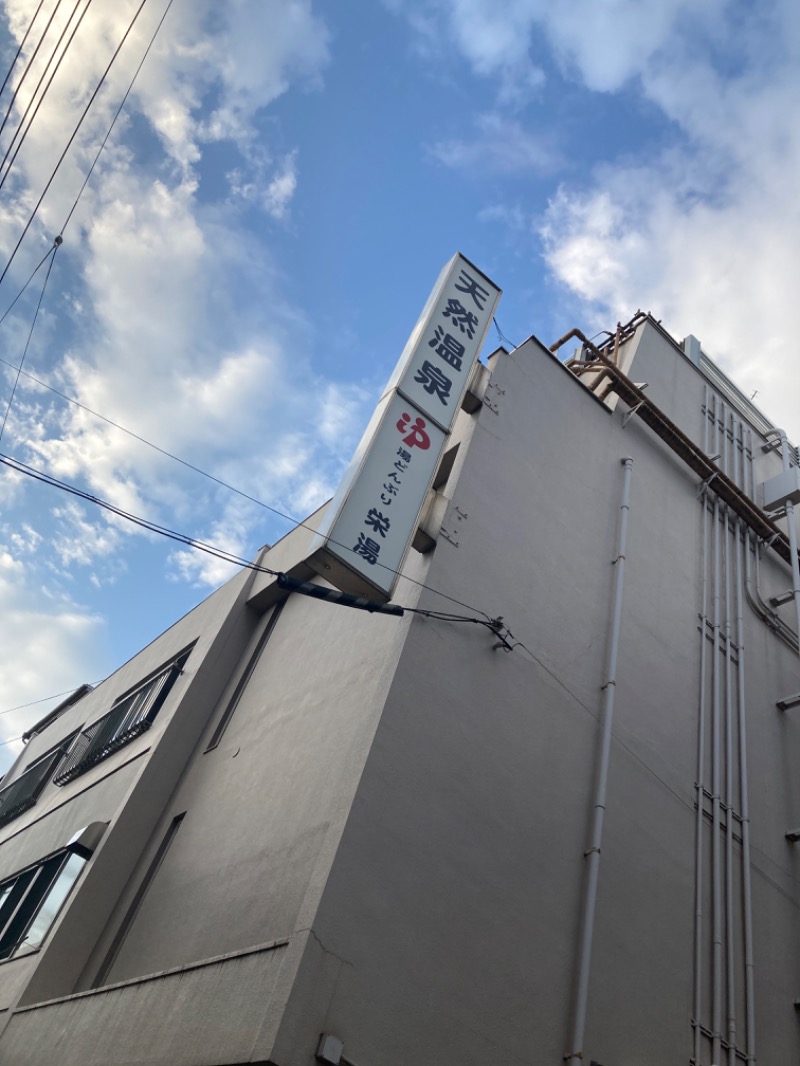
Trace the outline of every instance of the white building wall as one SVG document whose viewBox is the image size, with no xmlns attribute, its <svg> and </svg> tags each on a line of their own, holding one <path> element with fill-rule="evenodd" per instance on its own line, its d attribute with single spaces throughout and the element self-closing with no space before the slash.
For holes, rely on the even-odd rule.
<svg viewBox="0 0 800 1066">
<path fill-rule="evenodd" d="M 609 787 L 583 1058 L 607 1064 L 689 1062 L 699 1021 L 700 1064 L 711 1063 L 712 984 L 711 793 L 702 799 L 701 1014 L 694 1020 L 696 787 L 704 541 L 697 477 L 621 403 L 611 412 L 535 340 L 493 359 L 486 406 L 459 419 L 457 464 L 434 513 L 446 512 L 434 553 L 411 552 L 395 598 L 402 604 L 506 621 L 520 645 L 507 654 L 487 628 L 467 622 L 371 615 L 292 596 L 283 609 L 217 747 L 207 749 L 278 599 L 272 578 L 241 576 L 180 622 L 111 679 L 112 698 L 196 638 L 187 672 L 149 733 L 61 791 L 51 785 L 38 806 L 0 833 L 0 876 L 89 820 L 110 820 L 108 833 L 41 955 L 0 964 L 0 998 L 21 1004 L 0 1043 L 15 1064 L 272 1062 L 282 1066 L 311 1066 L 321 1030 L 344 1039 L 346 1057 L 362 1066 L 554 1062 L 576 1049 L 569 1045 L 585 861 L 605 672 L 624 455 L 634 461 Z M 793 1004 L 800 981 L 794 917 L 798 906 L 795 851 L 783 835 L 800 820 L 792 757 L 800 721 L 775 709 L 775 700 L 800 689 L 797 657 L 748 605 L 743 615 L 758 1059 L 791 1062 L 800 1051 Z M 649 321 L 621 353 L 627 372 L 688 436 L 703 444 L 710 414 L 733 413 L 710 399 L 702 373 Z M 734 918 L 732 938 L 737 1047 L 746 1046 L 741 827 L 736 821 L 732 851 Z M 261 558 L 265 565 L 303 576 L 308 532 L 300 528 Z M 33 742 L 41 751 L 110 701 L 100 688 Z M 764 600 L 787 587 L 787 567 L 766 550 L 757 574 Z M 751 424 L 754 486 L 781 467 Z M 140 890 L 174 818 L 184 816 L 144 896 Z M 719 656 L 706 636 L 706 704 L 713 700 L 708 663 Z M 735 623 L 732 591 L 726 612 L 720 583 L 721 627 Z M 732 740 L 732 783 L 738 798 L 738 736 Z M 707 726 L 704 782 L 712 779 L 711 734 Z M 461 607 L 421 587 L 420 582 L 470 606 Z M 750 552 L 751 591 L 756 603 L 756 560 Z"/>
</svg>

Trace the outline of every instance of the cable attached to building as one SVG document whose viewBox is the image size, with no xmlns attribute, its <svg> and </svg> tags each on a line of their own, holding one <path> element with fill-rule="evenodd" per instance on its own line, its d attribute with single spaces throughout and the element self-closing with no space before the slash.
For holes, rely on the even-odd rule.
<svg viewBox="0 0 800 1066">
<path fill-rule="evenodd" d="M 8 456 L 0 453 L 0 464 L 40 482 L 74 495 L 134 524 L 235 566 L 275 577 L 279 586 L 286 591 L 295 592 L 333 603 L 377 613 L 396 615 L 410 613 L 436 620 L 452 622 L 468 622 L 488 628 L 498 640 L 494 648 L 501 647 L 508 652 L 513 650 L 522 642 L 511 643 L 513 636 L 501 616 L 492 619 L 488 614 L 483 618 L 453 614 L 420 608 L 403 607 L 399 605 L 382 604 L 296 580 L 281 572 L 258 564 L 225 550 L 126 511 L 104 500 Z"/>
</svg>

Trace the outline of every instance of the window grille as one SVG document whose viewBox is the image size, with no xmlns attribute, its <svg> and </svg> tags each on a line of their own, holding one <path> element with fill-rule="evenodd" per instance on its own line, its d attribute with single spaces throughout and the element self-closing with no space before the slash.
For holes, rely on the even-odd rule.
<svg viewBox="0 0 800 1066">
<path fill-rule="evenodd" d="M 67 755 L 53 780 L 56 785 L 63 785 L 84 773 L 101 761 L 149 729 L 188 657 L 186 652 L 132 692 L 121 699 L 108 713 L 78 734 Z"/>
<path fill-rule="evenodd" d="M 34 806 L 47 781 L 61 761 L 72 738 L 35 762 L 17 778 L 0 791 L 0 827 L 5 825 L 29 809 Z"/>
</svg>

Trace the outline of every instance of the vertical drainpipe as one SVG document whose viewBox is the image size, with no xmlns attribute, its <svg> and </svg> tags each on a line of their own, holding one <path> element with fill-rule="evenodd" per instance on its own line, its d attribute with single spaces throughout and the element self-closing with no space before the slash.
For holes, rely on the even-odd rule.
<svg viewBox="0 0 800 1066">
<path fill-rule="evenodd" d="M 626 543 L 633 458 L 626 457 L 621 460 L 624 470 L 624 474 L 616 556 L 611 564 L 616 566 L 613 594 L 613 604 L 606 677 L 600 723 L 601 734 L 597 777 L 589 847 L 584 854 L 587 862 L 582 909 L 582 928 L 570 1043 L 571 1052 L 563 1058 L 571 1066 L 584 1066 L 583 1049 L 587 1009 L 591 956 L 606 797 L 612 732 L 618 650 L 620 636 Z"/>
<path fill-rule="evenodd" d="M 693 1062 L 699 1065 L 700 1055 L 702 997 L 703 856 L 703 821 L 704 799 L 707 662 L 708 570 L 708 503 L 705 489 L 701 495 L 702 509 L 702 555 L 700 680 L 696 776 L 695 874 L 695 941 L 694 945 L 693 1050 Z M 709 455 L 710 390 L 706 384 L 704 409 L 705 415 L 704 440 L 704 452 Z"/>
<path fill-rule="evenodd" d="M 727 505 L 724 509 L 724 534 L 725 656 L 725 794 L 726 818 L 725 851 L 726 977 L 727 997 L 726 1001 L 728 1056 L 729 1066 L 736 1066 L 736 1010 L 735 987 L 734 919 L 733 872 L 734 855 L 733 836 L 734 783 L 733 778 L 733 699 L 732 666 L 733 634 L 731 620 L 731 527 Z M 724 427 L 723 454 L 723 470 L 726 475 L 736 477 L 729 461 L 728 438 L 728 423 Z M 735 417 L 732 409 L 729 416 L 731 435 L 731 457 L 735 461 Z"/>
<path fill-rule="evenodd" d="M 712 922 L 712 1063 L 716 1066 L 720 1064 L 722 1013 L 722 910 L 721 875 L 720 748 L 721 704 L 719 660 L 721 653 L 721 593 L 720 498 L 715 494 L 713 514 L 713 581 L 712 604 L 713 647 L 712 670 Z M 718 426 L 715 420 L 715 443 L 717 439 Z"/>
<path fill-rule="evenodd" d="M 747 766 L 745 676 L 743 606 L 744 599 L 742 553 L 749 552 L 750 538 L 749 531 L 737 516 L 736 526 L 736 637 L 738 656 L 737 685 L 739 757 L 740 809 L 742 821 L 742 888 L 744 915 L 745 989 L 747 1061 L 751 1066 L 756 1062 L 755 1047 L 754 953 L 753 948 L 751 872 L 750 866 L 749 805 Z M 742 458 L 742 488 L 752 496 L 752 484 L 748 485 L 748 466 L 746 454 L 743 449 Z M 750 430 L 746 439 L 750 451 Z M 743 446 L 745 441 L 743 429 Z"/>
<path fill-rule="evenodd" d="M 792 587 L 797 623 L 798 642 L 800 642 L 800 565 L 798 561 L 798 555 L 797 534 L 795 522 L 795 510 L 793 501 L 786 500 L 785 507 L 790 547 L 792 576 Z M 783 469 L 787 472 L 790 468 L 789 447 L 786 432 L 781 429 L 772 429 L 765 436 L 778 435 L 781 443 Z"/>
</svg>

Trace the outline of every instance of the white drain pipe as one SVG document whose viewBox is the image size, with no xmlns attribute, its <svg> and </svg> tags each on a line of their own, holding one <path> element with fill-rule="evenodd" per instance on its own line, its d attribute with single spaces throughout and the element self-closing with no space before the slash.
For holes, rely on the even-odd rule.
<svg viewBox="0 0 800 1066">
<path fill-rule="evenodd" d="M 795 512 L 794 503 L 788 499 L 785 504 L 785 510 L 788 529 L 788 536 L 790 547 L 792 579 L 792 589 L 796 614 L 798 640 L 800 643 L 800 565 L 798 558 L 797 532 L 795 522 Z M 787 435 L 784 430 L 775 428 L 767 432 L 766 437 L 778 435 L 781 445 L 783 469 L 787 472 L 790 468 L 789 449 Z"/>
<path fill-rule="evenodd" d="M 563 1058 L 571 1066 L 585 1066 L 583 1051 L 587 1009 L 593 933 L 597 899 L 597 891 L 611 745 L 617 662 L 621 621 L 625 555 L 633 458 L 625 457 L 620 461 L 624 467 L 624 475 L 616 557 L 612 562 L 616 567 L 613 595 L 612 617 L 603 705 L 600 720 L 601 733 L 596 788 L 589 847 L 584 854 L 587 861 L 582 910 L 582 929 L 570 1043 L 571 1051 Z"/>
<path fill-rule="evenodd" d="M 703 878 L 703 821 L 704 799 L 707 666 L 708 583 L 709 552 L 708 517 L 708 502 L 706 492 L 702 491 L 701 500 L 703 510 L 702 521 L 702 575 L 700 628 L 701 636 L 700 659 L 700 680 L 696 776 L 695 875 L 694 986 L 693 993 L 693 1058 L 695 1063 L 700 1063 L 702 996 Z M 704 452 L 709 455 L 709 423 L 711 415 L 709 408 L 709 388 L 705 385 L 705 407 Z"/>
</svg>

